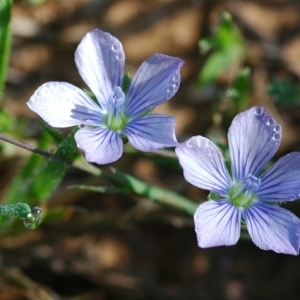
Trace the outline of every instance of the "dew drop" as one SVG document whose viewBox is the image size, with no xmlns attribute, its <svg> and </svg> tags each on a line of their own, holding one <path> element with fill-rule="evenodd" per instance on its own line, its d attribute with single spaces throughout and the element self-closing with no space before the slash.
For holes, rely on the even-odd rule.
<svg viewBox="0 0 300 300">
<path fill-rule="evenodd" d="M 104 43 L 109 43 L 111 40 L 111 35 L 109 33 L 105 32 L 104 32 L 100 39 L 102 39 L 100 40 Z"/>
<path fill-rule="evenodd" d="M 180 79 L 180 75 L 179 74 L 175 74 L 172 79 L 174 82 L 178 82 Z"/>
<path fill-rule="evenodd" d="M 193 139 L 195 140 L 197 146 L 200 148 L 203 146 L 203 141 L 200 139 L 198 138 Z"/>
<path fill-rule="evenodd" d="M 112 50 L 112 51 L 116 52 L 120 50 L 121 48 L 121 46 L 120 41 L 119 43 L 118 41 L 114 43 L 111 48 Z"/>
<path fill-rule="evenodd" d="M 274 131 L 277 132 L 281 132 L 281 126 L 279 125 L 277 125 L 274 127 Z"/>
<path fill-rule="evenodd" d="M 172 87 L 176 89 L 177 90 L 179 86 L 179 82 L 174 82 L 176 83 L 172 84 Z"/>
<path fill-rule="evenodd" d="M 272 138 L 273 140 L 280 141 L 281 139 L 281 134 L 279 133 L 274 133 L 273 137 Z"/>
<path fill-rule="evenodd" d="M 269 118 L 267 122 L 267 125 L 269 126 L 273 126 L 277 123 L 276 122 L 273 118 Z"/>
<path fill-rule="evenodd" d="M 211 148 L 212 144 L 212 142 L 210 141 L 206 141 L 205 144 L 206 149 L 207 148 Z"/>
<path fill-rule="evenodd" d="M 176 89 L 175 90 L 174 86 L 169 86 L 167 90 L 168 93 L 173 94 L 174 93 Z"/>
<path fill-rule="evenodd" d="M 119 52 L 117 53 L 115 58 L 120 61 L 125 59 L 125 57 L 123 53 L 121 52 Z"/>
<path fill-rule="evenodd" d="M 35 93 L 36 98 L 37 97 L 41 97 L 42 95 L 41 91 L 39 88 Z"/>
<path fill-rule="evenodd" d="M 23 223 L 25 227 L 29 229 L 33 229 L 37 228 L 40 224 L 41 220 L 41 216 L 42 210 L 38 207 L 36 206 L 31 209 L 31 213 L 28 214 L 26 218 L 23 219 Z"/>
<path fill-rule="evenodd" d="M 264 109 L 262 107 L 259 107 L 255 108 L 254 112 L 256 115 L 260 115 L 263 114 Z"/>
<path fill-rule="evenodd" d="M 190 139 L 186 142 L 186 146 L 189 148 L 193 148 L 194 144 L 194 140 L 196 139 Z"/>
</svg>

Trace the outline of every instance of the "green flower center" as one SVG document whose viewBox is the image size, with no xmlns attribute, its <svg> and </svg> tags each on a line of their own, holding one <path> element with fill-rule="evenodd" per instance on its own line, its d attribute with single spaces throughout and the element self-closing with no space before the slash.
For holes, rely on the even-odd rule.
<svg viewBox="0 0 300 300">
<path fill-rule="evenodd" d="M 109 129 L 116 132 L 121 133 L 128 123 L 128 120 L 124 114 L 120 113 L 112 115 L 108 115 L 108 113 L 104 118 L 104 122 Z"/>
<path fill-rule="evenodd" d="M 258 189 L 261 183 L 261 179 L 256 177 L 252 175 L 248 175 L 239 182 L 233 184 L 228 194 L 228 198 L 231 203 L 237 207 L 241 208 L 245 208 L 249 206 L 258 201 L 256 194 L 256 192 Z"/>
</svg>

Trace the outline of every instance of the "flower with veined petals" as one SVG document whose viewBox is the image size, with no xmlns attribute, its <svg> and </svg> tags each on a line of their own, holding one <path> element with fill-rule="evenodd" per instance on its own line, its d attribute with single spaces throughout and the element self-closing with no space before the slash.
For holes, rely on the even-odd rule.
<svg viewBox="0 0 300 300">
<path fill-rule="evenodd" d="M 263 107 L 254 107 L 237 115 L 234 119 L 229 130 L 228 137 L 231 162 L 231 176 L 226 168 L 223 157 L 216 145 L 208 139 L 201 136 L 196 136 L 177 146 L 176 153 L 183 168 L 186 180 L 197 187 L 211 191 L 211 199 L 199 206 L 195 213 L 194 218 L 197 237 L 199 247 L 210 247 L 236 244 L 240 235 L 241 221 L 245 222 L 250 236 L 255 244 L 263 250 L 272 250 L 276 252 L 295 255 L 299 254 L 300 241 L 299 237 L 300 231 L 300 220 L 292 212 L 277 206 L 283 202 L 292 201 L 300 197 L 300 153 L 294 152 L 282 157 L 268 169 L 264 170 L 265 166 L 276 152 L 281 141 L 282 132 L 281 127 L 266 111 Z"/>
<path fill-rule="evenodd" d="M 78 147 L 84 151 L 87 161 L 102 164 L 114 162 L 121 157 L 123 150 L 123 144 L 122 137 L 126 137 L 135 148 L 142 151 L 150 151 L 165 147 L 173 147 L 177 145 L 175 134 L 175 119 L 171 116 L 160 114 L 149 114 L 154 107 L 167 101 L 177 92 L 180 82 L 180 68 L 183 64 L 182 59 L 161 54 L 156 54 L 147 59 L 139 68 L 133 78 L 127 91 L 123 92 L 123 83 L 125 56 L 121 42 L 109 33 L 94 29 L 83 38 L 75 53 L 75 62 L 81 77 L 96 97 L 96 102 L 86 93 L 80 89 L 68 83 L 62 82 L 49 82 L 40 86 L 28 102 L 29 108 L 38 114 L 41 118 L 52 126 L 61 128 L 78 125 L 82 127 L 76 132 L 75 137 Z"/>
</svg>

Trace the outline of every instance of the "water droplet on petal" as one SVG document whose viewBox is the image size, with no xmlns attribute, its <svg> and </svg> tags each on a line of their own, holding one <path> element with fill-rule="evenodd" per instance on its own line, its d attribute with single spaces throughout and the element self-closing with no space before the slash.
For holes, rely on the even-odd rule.
<svg viewBox="0 0 300 300">
<path fill-rule="evenodd" d="M 205 147 L 210 148 L 211 148 L 211 147 L 213 143 L 210 141 L 206 141 L 205 146 Z"/>
<path fill-rule="evenodd" d="M 168 93 L 173 94 L 175 92 L 175 88 L 173 86 L 169 86 L 167 90 Z"/>
<path fill-rule="evenodd" d="M 175 83 L 176 82 L 180 81 L 180 75 L 179 74 L 175 74 L 172 79 Z"/>
<path fill-rule="evenodd" d="M 126 59 L 125 58 L 124 54 L 122 53 L 124 52 L 118 52 L 116 56 L 116 59 L 121 61 L 122 60 Z"/>
<path fill-rule="evenodd" d="M 179 86 L 179 82 L 175 82 L 172 86 L 175 90 L 177 90 Z"/>
<path fill-rule="evenodd" d="M 40 89 L 38 89 L 35 93 L 36 98 L 37 97 L 40 97 L 41 95 Z"/>
<path fill-rule="evenodd" d="M 116 41 L 112 46 L 112 48 L 111 46 L 112 51 L 116 52 L 120 50 L 121 48 L 121 43 L 118 41 Z"/>
<path fill-rule="evenodd" d="M 263 114 L 264 110 L 262 107 L 257 107 L 254 111 L 255 114 L 258 115 L 259 115 Z"/>
<path fill-rule="evenodd" d="M 274 133 L 273 137 L 272 138 L 273 140 L 280 141 L 281 139 L 281 134 L 279 133 Z"/>
<path fill-rule="evenodd" d="M 274 127 L 274 131 L 277 132 L 281 132 L 281 126 L 279 125 L 277 125 Z"/>
<path fill-rule="evenodd" d="M 186 146 L 189 148 L 193 148 L 194 143 L 195 139 L 193 138 L 191 139 L 190 139 L 186 142 Z M 198 145 L 198 139 L 196 139 L 197 143 Z"/>
<path fill-rule="evenodd" d="M 41 220 L 41 216 L 42 210 L 38 207 L 34 207 L 31 209 L 31 213 L 28 214 L 27 217 L 23 219 L 23 223 L 25 227 L 29 229 L 33 229 L 37 228 L 40 224 Z"/>
<path fill-rule="evenodd" d="M 109 43 L 111 40 L 111 36 L 108 32 L 104 32 L 101 36 L 100 38 L 103 43 Z"/>
<path fill-rule="evenodd" d="M 276 122 L 273 118 L 269 118 L 267 122 L 267 125 L 269 126 L 273 126 L 277 123 Z"/>
</svg>

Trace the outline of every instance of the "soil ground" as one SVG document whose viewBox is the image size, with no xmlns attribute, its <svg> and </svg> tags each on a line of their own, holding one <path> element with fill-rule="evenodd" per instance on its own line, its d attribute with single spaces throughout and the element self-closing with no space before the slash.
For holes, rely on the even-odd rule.
<svg viewBox="0 0 300 300">
<path fill-rule="evenodd" d="M 143 199 L 113 196 L 67 190 L 68 185 L 79 184 L 97 184 L 97 180 L 71 168 L 58 189 L 48 202 L 49 207 L 64 206 L 67 212 L 63 219 L 44 222 L 37 230 L 16 232 L 0 237 L 0 300 L 28 299 L 33 300 L 130 300 L 139 299 L 172 300 L 296 300 L 300 298 L 300 258 L 261 250 L 249 241 L 241 240 L 236 246 L 202 249 L 197 247 L 192 218 L 158 206 Z M 272 76 L 288 76 L 294 83 L 299 85 L 300 69 L 300 2 L 296 0 L 219 0 L 128 0 L 124 1 L 106 0 L 50 0 L 35 6 L 25 1 L 14 1 L 12 16 L 13 45 L 3 106 L 17 118 L 29 120 L 27 142 L 33 141 L 40 133 L 36 115 L 27 108 L 26 102 L 38 86 L 47 81 L 65 81 L 82 87 L 83 83 L 77 72 L 74 61 L 74 52 L 82 37 L 94 27 L 110 32 L 122 41 L 126 55 L 126 68 L 133 74 L 144 59 L 157 52 L 181 57 L 185 62 L 182 72 L 182 82 L 179 92 L 171 101 L 157 108 L 157 112 L 172 114 L 176 117 L 178 139 L 182 141 L 191 135 L 206 134 L 212 127 L 212 116 L 217 107 L 219 89 L 231 83 L 230 73 L 209 89 L 201 92 L 196 87 L 197 75 L 206 58 L 198 53 L 198 39 L 212 35 L 221 9 L 231 13 L 246 42 L 247 50 L 246 64 L 251 68 L 251 105 L 264 105 L 284 128 L 284 139 L 278 155 L 299 150 L 300 134 L 300 107 L 296 106 L 293 110 L 284 110 L 276 107 L 265 89 Z M 126 154 L 116 166 L 152 184 L 181 191 L 196 201 L 206 197 L 206 193 L 183 182 L 181 171 L 172 172 L 151 162 L 147 157 Z M 29 154 L 22 150 L 13 150 L 11 157 L 1 157 L 0 168 L 0 186 L 3 191 Z M 300 216 L 299 204 L 295 203 L 291 208 Z"/>
</svg>

